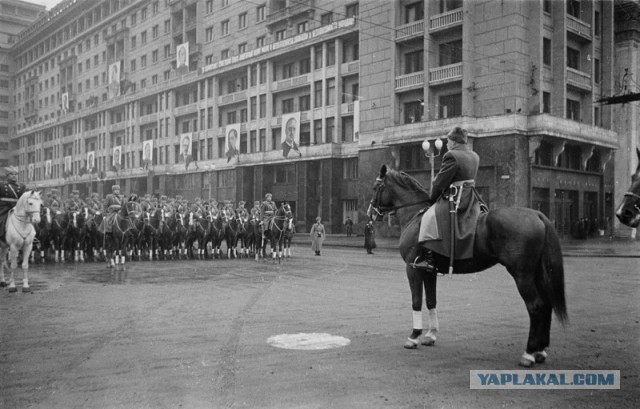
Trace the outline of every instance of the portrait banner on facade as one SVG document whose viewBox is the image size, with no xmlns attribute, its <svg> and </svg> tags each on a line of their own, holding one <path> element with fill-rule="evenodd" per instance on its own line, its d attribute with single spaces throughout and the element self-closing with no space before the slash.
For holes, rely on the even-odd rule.
<svg viewBox="0 0 640 409">
<path fill-rule="evenodd" d="M 122 147 L 120 146 L 115 146 L 113 149 L 112 167 L 113 167 L 117 170 L 119 170 L 121 166 L 122 152 Z"/>
<path fill-rule="evenodd" d="M 186 67 L 188 70 L 189 66 L 189 43 L 185 42 L 177 46 L 176 55 L 176 68 Z"/>
<path fill-rule="evenodd" d="M 239 149 L 240 129 L 240 125 L 238 122 L 237 124 L 226 125 L 225 136 L 225 154 L 227 158 L 227 163 L 231 161 L 231 159 L 235 157 L 239 162 Z"/>
<path fill-rule="evenodd" d="M 142 156 L 143 168 L 148 170 L 150 167 L 152 163 L 153 159 L 153 140 L 147 140 L 143 142 L 143 151 Z"/>
<path fill-rule="evenodd" d="M 283 156 L 287 159 L 292 150 L 296 152 L 298 157 L 302 155 L 299 150 L 300 136 L 300 112 L 299 112 L 282 115 L 281 145 Z"/>
<path fill-rule="evenodd" d="M 67 113 L 69 110 L 69 93 L 66 92 L 61 95 L 61 109 L 63 113 Z"/>
<path fill-rule="evenodd" d="M 34 176 L 35 166 L 33 163 L 29 163 L 28 166 L 28 179 L 29 181 L 33 181 L 34 180 Z"/>
<path fill-rule="evenodd" d="M 72 173 L 72 156 L 70 155 L 64 157 L 64 171 L 67 176 L 71 175 Z"/>
<path fill-rule="evenodd" d="M 52 161 L 53 160 L 49 159 L 45 161 L 45 178 L 47 178 L 47 179 L 52 177 Z"/>
<path fill-rule="evenodd" d="M 87 171 L 87 172 L 91 173 L 94 171 L 95 167 L 95 151 L 90 151 L 88 152 L 87 153 L 87 157 L 86 162 L 87 160 L 87 167 L 86 165 Z"/>
<path fill-rule="evenodd" d="M 108 78 L 108 82 L 109 98 L 114 98 L 120 95 L 121 68 L 121 61 L 116 62 L 109 65 Z"/>
</svg>

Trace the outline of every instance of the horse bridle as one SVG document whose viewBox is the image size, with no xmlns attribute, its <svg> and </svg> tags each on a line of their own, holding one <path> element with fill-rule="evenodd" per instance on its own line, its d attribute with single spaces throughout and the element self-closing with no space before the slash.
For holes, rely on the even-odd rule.
<svg viewBox="0 0 640 409">
<path fill-rule="evenodd" d="M 425 205 L 429 202 L 427 200 L 423 200 L 412 202 L 406 203 L 401 205 L 395 206 L 384 207 L 378 204 L 380 201 L 378 197 L 381 193 L 386 187 L 384 183 L 384 178 L 377 177 L 376 179 L 375 192 L 375 196 L 371 199 L 367 213 L 370 214 L 369 210 L 373 210 L 377 216 L 384 216 L 384 214 L 396 211 L 396 210 L 417 205 Z"/>
<path fill-rule="evenodd" d="M 639 214 L 640 212 L 640 195 L 634 193 L 629 191 L 627 191 L 624 195 L 624 197 L 631 197 L 636 200 L 632 202 L 633 206 Z"/>
<path fill-rule="evenodd" d="M 24 211 L 24 214 L 19 214 L 16 212 L 14 212 L 15 217 L 21 222 L 26 223 L 33 223 L 33 214 L 38 213 L 40 213 L 40 209 L 36 210 L 26 211 Z M 29 201 L 27 200 L 32 200 L 34 199 L 30 198 L 26 200 Z M 26 221 L 24 220 L 27 219 Z"/>
</svg>

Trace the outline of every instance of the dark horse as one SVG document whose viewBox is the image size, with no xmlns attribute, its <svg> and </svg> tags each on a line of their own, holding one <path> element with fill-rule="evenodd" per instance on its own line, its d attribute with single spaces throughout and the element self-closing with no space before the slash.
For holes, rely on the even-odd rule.
<svg viewBox="0 0 640 409">
<path fill-rule="evenodd" d="M 287 203 L 283 203 L 276 211 L 273 217 L 264 223 L 263 228 L 264 233 L 261 238 L 262 242 L 260 252 L 263 258 L 266 258 L 266 248 L 268 242 L 271 246 L 272 258 L 275 260 L 277 256 L 279 261 L 283 258 L 282 250 L 285 225 L 286 220 L 293 217 L 290 205 Z M 256 254 L 256 260 L 258 257 Z"/>
<path fill-rule="evenodd" d="M 616 211 L 616 216 L 621 223 L 633 228 L 637 228 L 640 224 L 640 150 L 637 150 L 637 154 L 639 161 L 635 174 L 632 175 L 632 182 L 626 193 L 625 193 L 622 201 Z"/>
<path fill-rule="evenodd" d="M 520 365 L 527 367 L 544 362 L 547 356 L 545 349 L 549 346 L 552 310 L 563 325 L 568 320 L 565 297 L 563 261 L 559 239 L 549 219 L 540 212 L 527 208 L 511 207 L 490 211 L 480 216 L 477 225 L 473 259 L 454 262 L 454 273 L 469 273 L 481 271 L 499 263 L 505 266 L 515 281 L 519 292 L 525 303 L 530 317 L 530 330 L 525 352 L 520 361 Z M 373 188 L 374 192 L 369 211 L 377 218 L 387 212 L 395 211 L 401 227 L 399 250 L 406 264 L 406 271 L 411 288 L 414 316 L 420 313 L 422 305 L 422 287 L 424 286 L 430 321 L 429 331 L 423 341 L 424 345 L 433 345 L 438 328 L 436 309 L 436 284 L 437 274 L 420 268 L 414 269 L 411 264 L 419 254 L 418 233 L 423 209 L 429 201 L 429 194 L 414 178 L 402 172 L 389 170 L 383 165 Z M 436 270 L 447 271 L 449 258 L 435 254 Z M 415 346 L 421 333 L 421 323 L 412 333 L 407 343 Z"/>
<path fill-rule="evenodd" d="M 130 200 L 125 202 L 116 214 L 113 221 L 112 232 L 105 235 L 105 245 L 107 253 L 107 261 L 110 267 L 114 267 L 121 263 L 124 267 L 126 256 L 126 251 L 130 240 L 134 237 L 132 234 L 135 230 L 135 220 L 140 216 L 141 212 L 140 204 L 133 200 Z"/>
</svg>

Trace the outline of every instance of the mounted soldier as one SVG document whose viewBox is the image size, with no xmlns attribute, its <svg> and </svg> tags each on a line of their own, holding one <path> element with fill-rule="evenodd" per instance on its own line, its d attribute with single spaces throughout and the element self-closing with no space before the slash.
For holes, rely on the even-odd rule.
<svg viewBox="0 0 640 409">
<path fill-rule="evenodd" d="M 70 198 L 66 201 L 65 205 L 65 209 L 68 211 L 72 212 L 79 211 L 83 206 L 83 205 L 79 197 L 79 191 L 77 190 L 72 190 Z"/>
<path fill-rule="evenodd" d="M 479 166 L 479 157 L 477 153 L 473 152 L 468 144 L 467 131 L 459 127 L 455 127 L 447 136 L 447 146 L 448 152 L 444 154 L 440 171 L 434 180 L 429 200 L 435 204 L 428 209 L 423 216 L 420 230 L 419 241 L 424 248 L 423 260 L 416 260 L 413 266 L 433 270 L 433 252 L 450 257 L 453 250 L 455 259 L 468 259 L 473 257 L 476 224 L 481 211 L 481 200 L 475 189 L 475 179 Z M 454 241 L 454 248 L 450 248 Z"/>
<path fill-rule="evenodd" d="M 106 213 L 104 220 L 104 233 L 112 233 L 112 229 L 113 223 L 117 214 L 121 208 L 124 203 L 124 198 L 120 194 L 120 185 L 112 185 L 112 193 L 108 195 L 105 199 L 104 206 Z"/>
<path fill-rule="evenodd" d="M 244 221 L 246 221 L 248 217 L 248 212 L 246 208 L 245 207 L 246 202 L 242 200 L 238 202 L 238 206 L 236 209 L 236 214 Z"/>
<path fill-rule="evenodd" d="M 272 199 L 272 194 L 268 192 L 265 196 L 265 200 L 261 203 L 260 208 L 260 213 L 261 217 L 260 226 L 263 226 L 263 231 L 270 228 L 270 224 L 273 220 L 273 218 L 277 209 L 275 202 Z"/>
<path fill-rule="evenodd" d="M 260 201 L 255 201 L 254 204 L 253 208 L 251 208 L 250 212 L 253 219 L 257 221 L 260 219 Z"/>
<path fill-rule="evenodd" d="M 4 241 L 6 230 L 6 221 L 9 213 L 17 204 L 18 200 L 27 189 L 25 185 L 17 183 L 18 169 L 14 166 L 5 167 L 6 181 L 0 186 L 0 241 Z"/>
<path fill-rule="evenodd" d="M 52 211 L 56 213 L 64 211 L 64 207 L 61 200 L 59 198 L 59 193 L 60 193 L 58 189 L 52 189 L 51 192 L 51 199 L 48 205 L 48 206 L 51 210 Z"/>
</svg>

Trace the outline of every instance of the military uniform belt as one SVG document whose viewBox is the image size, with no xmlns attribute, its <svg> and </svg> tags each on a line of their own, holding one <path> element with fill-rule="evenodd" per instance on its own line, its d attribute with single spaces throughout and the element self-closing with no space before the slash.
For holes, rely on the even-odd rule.
<svg viewBox="0 0 640 409">
<path fill-rule="evenodd" d="M 474 179 L 471 179 L 467 180 L 452 182 L 451 184 L 452 186 L 456 186 L 456 187 L 465 185 L 468 186 L 475 186 L 475 181 Z"/>
</svg>

